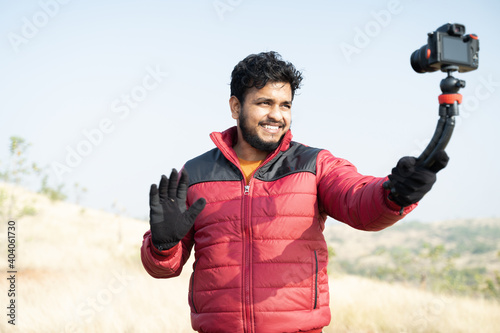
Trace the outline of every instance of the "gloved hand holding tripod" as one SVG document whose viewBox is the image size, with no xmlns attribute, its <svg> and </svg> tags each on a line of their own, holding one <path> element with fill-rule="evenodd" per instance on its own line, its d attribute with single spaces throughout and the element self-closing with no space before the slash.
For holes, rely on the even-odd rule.
<svg viewBox="0 0 500 333">
<path fill-rule="evenodd" d="M 398 161 L 397 166 L 393 168 L 388 182 L 384 183 L 384 188 L 390 189 L 389 198 L 403 208 L 420 201 L 423 197 L 432 187 L 436 180 L 436 174 L 446 166 L 449 160 L 448 156 L 444 150 L 440 150 L 434 154 L 434 162 L 430 166 L 419 162 L 419 159 L 407 156 L 402 158 Z"/>
</svg>

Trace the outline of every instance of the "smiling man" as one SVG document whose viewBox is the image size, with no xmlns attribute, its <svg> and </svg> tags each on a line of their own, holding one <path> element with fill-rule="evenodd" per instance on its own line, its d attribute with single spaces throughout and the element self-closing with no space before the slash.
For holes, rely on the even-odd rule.
<svg viewBox="0 0 500 333">
<path fill-rule="evenodd" d="M 268 82 L 265 86 L 259 89 L 255 87 L 250 88 L 246 93 L 244 97 L 231 96 L 229 103 L 233 118 L 237 120 L 238 139 L 234 147 L 234 149 L 239 158 L 249 161 L 262 160 L 271 152 L 275 150 L 290 127 L 291 120 L 292 90 L 289 82 Z"/>
<path fill-rule="evenodd" d="M 330 323 L 329 292 L 327 271 L 328 251 L 323 232 L 327 215 L 360 230 L 376 231 L 388 227 L 404 217 L 431 188 L 436 179 L 436 173 L 447 165 L 448 157 L 444 151 L 439 154 L 436 163 L 430 168 L 416 167 L 414 157 L 403 157 L 388 177 L 361 176 L 350 162 L 334 156 L 327 150 L 309 147 L 294 141 L 290 130 L 292 101 L 303 77 L 291 63 L 285 62 L 275 51 L 248 56 L 236 65 L 232 73 L 230 107 L 236 126 L 211 135 L 215 148 L 187 162 L 179 175 L 174 168 L 169 177 L 162 176 L 158 187 L 153 183 L 150 192 L 150 230 L 145 233 L 140 257 L 147 272 L 155 278 L 167 278 L 179 275 L 193 248 L 195 257 L 188 295 L 193 329 L 200 332 L 319 332 Z M 382 186 L 389 178 L 393 186 L 391 193 Z M 158 296 L 168 303 L 168 295 Z"/>
</svg>

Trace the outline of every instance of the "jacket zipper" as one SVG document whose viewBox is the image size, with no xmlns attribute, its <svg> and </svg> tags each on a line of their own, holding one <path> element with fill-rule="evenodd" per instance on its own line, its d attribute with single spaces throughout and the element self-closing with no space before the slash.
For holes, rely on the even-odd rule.
<svg viewBox="0 0 500 333">
<path fill-rule="evenodd" d="M 313 309 L 316 309 L 317 307 L 318 293 L 318 261 L 317 252 L 315 249 L 314 253 L 315 259 L 315 271 L 314 290 L 314 305 Z"/>
<path fill-rule="evenodd" d="M 252 298 L 251 274 L 252 266 L 251 258 L 252 238 L 252 234 L 250 214 L 250 187 L 255 175 L 259 170 L 259 169 L 265 165 L 277 155 L 277 153 L 270 157 L 268 156 L 264 162 L 253 172 L 247 186 L 244 175 L 242 181 L 244 186 L 243 197 L 243 224 L 242 222 L 244 250 L 243 248 L 245 262 L 244 267 L 244 309 L 246 323 L 245 332 L 254 332 L 253 321 L 253 305 L 251 300 Z"/>
<path fill-rule="evenodd" d="M 244 184 L 243 209 L 243 222 L 242 224 L 244 240 L 244 275 L 244 309 L 246 322 L 245 332 L 252 332 L 251 307 L 251 246 L 251 238 L 250 207 L 249 209 L 250 199 L 250 185 L 253 179 L 251 179 L 248 185 Z"/>
</svg>

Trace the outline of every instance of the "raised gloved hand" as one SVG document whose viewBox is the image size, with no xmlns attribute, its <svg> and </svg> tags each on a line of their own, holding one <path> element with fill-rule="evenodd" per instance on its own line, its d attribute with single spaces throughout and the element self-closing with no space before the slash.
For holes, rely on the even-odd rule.
<svg viewBox="0 0 500 333">
<path fill-rule="evenodd" d="M 193 225 L 196 218 L 200 212 L 204 209 L 206 202 L 204 198 L 200 198 L 195 202 L 186 210 L 186 202 L 188 179 L 188 174 L 183 168 L 180 179 L 177 185 L 178 175 L 177 169 L 173 169 L 170 175 L 170 180 L 163 174 L 158 189 L 155 183 L 151 185 L 150 194 L 150 227 L 153 245 L 160 250 L 165 250 L 173 247 L 187 234 Z"/>
<path fill-rule="evenodd" d="M 390 189 L 389 199 L 393 201 L 401 207 L 405 207 L 420 201 L 423 197 L 432 187 L 436 180 L 436 173 L 448 165 L 449 158 L 445 151 L 443 150 L 436 153 L 434 163 L 429 167 L 417 165 L 417 159 L 413 157 L 404 157 L 399 160 L 396 167 L 392 169 L 392 173 L 388 176 L 390 181 L 383 184 L 385 188 Z"/>
</svg>

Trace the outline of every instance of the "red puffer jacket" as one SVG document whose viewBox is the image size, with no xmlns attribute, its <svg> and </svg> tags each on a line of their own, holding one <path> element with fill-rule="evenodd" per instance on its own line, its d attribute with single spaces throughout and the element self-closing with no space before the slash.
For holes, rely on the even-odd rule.
<svg viewBox="0 0 500 333">
<path fill-rule="evenodd" d="M 145 233 L 141 254 L 143 265 L 150 275 L 157 278 L 165 278 L 179 275 L 194 245 L 195 249 L 195 261 L 190 283 L 189 300 L 193 330 L 204 332 L 318 332 L 330 323 L 329 294 L 327 270 L 328 250 L 322 233 L 327 215 L 361 230 L 377 231 L 393 224 L 415 207 L 406 207 L 403 215 L 399 214 L 400 207 L 386 199 L 387 195 L 381 184 L 387 179 L 360 175 L 348 161 L 333 157 L 328 151 L 308 147 L 292 141 L 291 131 L 287 133 L 279 148 L 269 156 L 255 172 L 247 187 L 232 145 L 237 131 L 234 127 L 222 133 L 212 133 L 211 138 L 218 147 L 186 163 L 185 167 L 189 174 L 188 205 L 203 197 L 207 202 L 205 209 L 198 216 L 192 229 L 178 245 L 166 251 L 159 251 L 152 245 L 149 231 Z"/>
</svg>

